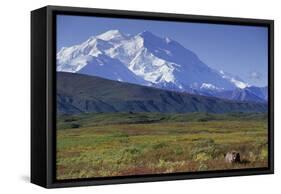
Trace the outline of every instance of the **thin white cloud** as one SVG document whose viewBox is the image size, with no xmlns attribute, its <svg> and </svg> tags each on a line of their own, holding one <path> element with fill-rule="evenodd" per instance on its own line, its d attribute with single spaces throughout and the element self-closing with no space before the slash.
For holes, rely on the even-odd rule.
<svg viewBox="0 0 281 194">
<path fill-rule="evenodd" d="M 253 80 L 261 80 L 262 78 L 262 74 L 259 72 L 253 71 L 255 72 L 251 72 L 250 74 L 250 78 Z"/>
</svg>

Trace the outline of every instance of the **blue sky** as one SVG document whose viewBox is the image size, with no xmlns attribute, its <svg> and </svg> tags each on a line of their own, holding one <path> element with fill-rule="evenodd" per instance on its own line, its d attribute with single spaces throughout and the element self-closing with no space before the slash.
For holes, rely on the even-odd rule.
<svg viewBox="0 0 281 194">
<path fill-rule="evenodd" d="M 243 26 L 235 25 L 210 24 L 198 23 L 174 22 L 147 20 L 125 19 L 106 18 L 96 17 L 59 15 L 57 18 L 57 49 L 81 43 L 86 40 L 91 36 L 100 34 L 108 30 L 117 29 L 124 33 L 133 35 L 146 30 L 151 32 L 158 36 L 171 38 L 177 41 L 185 47 L 197 54 L 200 59 L 209 66 L 218 70 L 223 70 L 241 78 L 252 85 L 261 86 L 267 85 L 268 63 L 268 32 L 266 27 Z"/>
</svg>

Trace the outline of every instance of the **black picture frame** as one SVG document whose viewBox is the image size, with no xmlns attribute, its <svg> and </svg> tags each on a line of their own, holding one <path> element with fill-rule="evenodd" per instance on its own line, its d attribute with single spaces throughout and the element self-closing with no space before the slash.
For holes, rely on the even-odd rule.
<svg viewBox="0 0 281 194">
<path fill-rule="evenodd" d="M 143 182 L 206 178 L 266 174 L 274 174 L 274 73 L 274 20 L 269 20 L 205 16 L 176 14 L 113 10 L 102 9 L 84 8 L 53 6 L 47 6 L 31 12 L 31 182 L 38 185 L 48 188 L 111 184 Z M 55 176 L 56 160 L 56 137 L 55 133 L 56 125 L 56 66 L 56 14 L 73 15 L 98 16 L 116 18 L 128 18 L 154 20 L 174 21 L 204 23 L 244 25 L 249 26 L 264 26 L 268 28 L 268 68 L 269 102 L 268 141 L 269 151 L 268 168 L 244 169 L 180 173 L 133 176 L 78 179 L 58 181 Z"/>
</svg>

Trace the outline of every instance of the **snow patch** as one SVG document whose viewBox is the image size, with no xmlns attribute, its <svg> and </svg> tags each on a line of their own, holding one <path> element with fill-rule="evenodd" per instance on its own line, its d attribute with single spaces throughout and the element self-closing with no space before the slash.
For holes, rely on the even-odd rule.
<svg viewBox="0 0 281 194">
<path fill-rule="evenodd" d="M 230 74 L 225 72 L 222 70 L 219 71 L 219 72 L 222 77 L 223 78 L 231 82 L 232 83 L 237 87 L 241 89 L 243 89 L 247 87 L 249 87 L 251 86 L 247 83 L 243 81 L 239 78 L 236 75 L 236 77 Z"/>
<path fill-rule="evenodd" d="M 123 37 L 123 33 L 122 35 L 121 32 L 118 30 L 110 30 L 102 34 L 97 36 L 97 38 L 102 40 L 107 41 L 114 39 L 119 39 Z"/>
<path fill-rule="evenodd" d="M 168 43 L 168 45 L 171 41 L 171 39 L 167 37 L 165 39 L 166 43 Z"/>
<path fill-rule="evenodd" d="M 217 90 L 223 90 L 223 88 L 216 87 L 215 85 L 208 83 L 203 83 L 200 87 L 200 89 Z"/>
</svg>

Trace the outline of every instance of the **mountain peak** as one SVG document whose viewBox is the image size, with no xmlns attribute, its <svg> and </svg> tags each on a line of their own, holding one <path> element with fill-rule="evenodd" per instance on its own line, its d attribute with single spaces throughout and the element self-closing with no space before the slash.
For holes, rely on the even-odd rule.
<svg viewBox="0 0 281 194">
<path fill-rule="evenodd" d="M 155 38 L 164 42 L 168 44 L 174 41 L 170 38 L 168 37 L 163 38 L 156 35 L 149 31 L 144 31 L 138 34 L 138 35 L 142 37 L 147 39 L 154 38 Z"/>
<path fill-rule="evenodd" d="M 114 39 L 118 39 L 124 37 L 124 36 L 119 30 L 115 29 L 116 30 L 110 30 L 103 33 L 97 36 L 97 38 L 107 41 Z"/>
<path fill-rule="evenodd" d="M 144 38 L 155 37 L 159 38 L 157 37 L 159 36 L 154 35 L 152 32 L 148 31 L 146 31 L 146 30 L 138 34 L 140 36 Z"/>
</svg>

